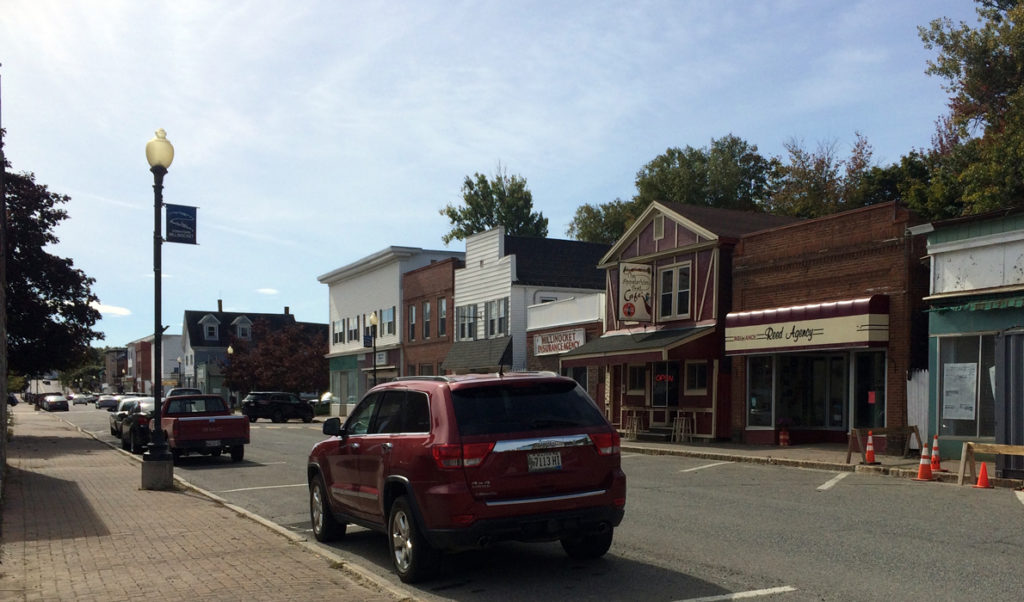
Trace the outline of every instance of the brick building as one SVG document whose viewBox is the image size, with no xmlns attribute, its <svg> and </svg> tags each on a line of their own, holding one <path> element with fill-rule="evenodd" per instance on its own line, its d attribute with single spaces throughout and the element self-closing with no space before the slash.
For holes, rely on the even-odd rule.
<svg viewBox="0 0 1024 602">
<path fill-rule="evenodd" d="M 406 367 L 403 374 L 424 376 L 444 374 L 441 367 L 454 339 L 454 275 L 456 269 L 463 267 L 463 260 L 456 258 L 449 258 L 403 273 L 403 317 L 402 342 Z"/>
<path fill-rule="evenodd" d="M 910 235 L 907 229 L 921 221 L 895 203 L 885 203 L 743 236 L 735 250 L 732 273 L 732 310 L 726 317 L 726 354 L 731 357 L 732 438 L 759 445 L 776 443 L 779 430 L 785 426 L 793 442 L 845 442 L 850 428 L 908 426 L 907 383 L 913 369 L 927 367 L 927 320 L 922 300 L 928 291 L 928 268 L 921 260 L 925 253 L 924 237 Z"/>
</svg>

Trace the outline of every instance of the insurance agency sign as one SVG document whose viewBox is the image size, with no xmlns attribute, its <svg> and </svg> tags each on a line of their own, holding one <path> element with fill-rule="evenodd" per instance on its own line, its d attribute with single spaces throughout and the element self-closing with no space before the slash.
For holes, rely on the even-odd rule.
<svg viewBox="0 0 1024 602">
<path fill-rule="evenodd" d="M 574 329 L 570 330 L 539 334 L 535 334 L 533 338 L 535 356 L 548 355 L 564 353 L 579 347 L 585 343 L 585 329 Z"/>
</svg>

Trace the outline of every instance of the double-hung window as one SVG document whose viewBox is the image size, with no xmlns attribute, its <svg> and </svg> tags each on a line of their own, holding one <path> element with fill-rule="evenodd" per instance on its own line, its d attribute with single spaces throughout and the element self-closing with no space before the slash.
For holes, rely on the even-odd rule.
<svg viewBox="0 0 1024 602">
<path fill-rule="evenodd" d="M 423 327 L 422 329 L 423 339 L 427 339 L 430 338 L 431 317 L 431 304 L 428 300 L 423 302 L 422 315 Z"/>
<path fill-rule="evenodd" d="M 408 305 L 408 340 L 413 342 L 416 338 L 416 305 Z"/>
<path fill-rule="evenodd" d="M 658 316 L 659 320 L 681 319 L 690 317 L 691 279 L 691 267 L 689 262 L 659 269 L 659 299 Z"/>
</svg>

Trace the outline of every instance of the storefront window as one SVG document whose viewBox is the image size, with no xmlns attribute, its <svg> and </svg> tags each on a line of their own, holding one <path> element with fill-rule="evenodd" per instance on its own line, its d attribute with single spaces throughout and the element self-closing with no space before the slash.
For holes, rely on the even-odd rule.
<svg viewBox="0 0 1024 602">
<path fill-rule="evenodd" d="M 748 359 L 748 385 L 747 389 L 749 394 L 747 423 L 749 427 L 773 427 L 772 416 L 773 382 L 773 356 L 753 356 Z"/>
<path fill-rule="evenodd" d="M 993 437 L 995 429 L 994 390 L 995 340 L 993 335 L 972 335 L 940 338 L 938 342 L 939 362 L 938 385 L 940 413 L 940 435 L 971 437 Z"/>
</svg>

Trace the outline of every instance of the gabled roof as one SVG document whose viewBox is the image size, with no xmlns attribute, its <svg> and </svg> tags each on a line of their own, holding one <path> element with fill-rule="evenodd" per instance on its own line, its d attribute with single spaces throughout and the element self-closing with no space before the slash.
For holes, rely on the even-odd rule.
<svg viewBox="0 0 1024 602">
<path fill-rule="evenodd" d="M 665 202 L 660 204 L 669 211 L 698 224 L 721 238 L 737 239 L 744 235 L 793 223 L 801 219 L 764 213 L 705 207 L 674 202 Z"/>
<path fill-rule="evenodd" d="M 651 203 L 603 257 L 600 262 L 605 268 L 610 263 L 614 263 L 624 247 L 628 246 L 653 218 L 654 213 L 663 213 L 671 219 L 683 224 L 700 235 L 710 240 L 726 240 L 733 241 L 747 234 L 790 224 L 802 220 L 793 217 L 772 215 L 765 213 L 706 207 L 674 202 L 656 202 Z"/>
<path fill-rule="evenodd" d="M 504 250 L 506 255 L 515 255 L 516 284 L 535 286 L 552 286 L 601 290 L 605 289 L 605 275 L 597 266 L 601 258 L 611 248 L 608 244 L 533 237 L 526 237 L 505 235 Z"/>
<path fill-rule="evenodd" d="M 184 328 L 188 335 L 188 339 L 192 348 L 201 347 L 227 347 L 235 331 L 230 326 L 239 318 L 247 318 L 254 323 L 264 319 L 272 329 L 277 329 L 297 322 L 293 314 L 273 314 L 242 312 L 227 312 L 186 310 L 184 318 Z M 203 317 L 211 316 L 219 322 L 218 335 L 218 340 L 206 340 L 202 323 Z"/>
</svg>

